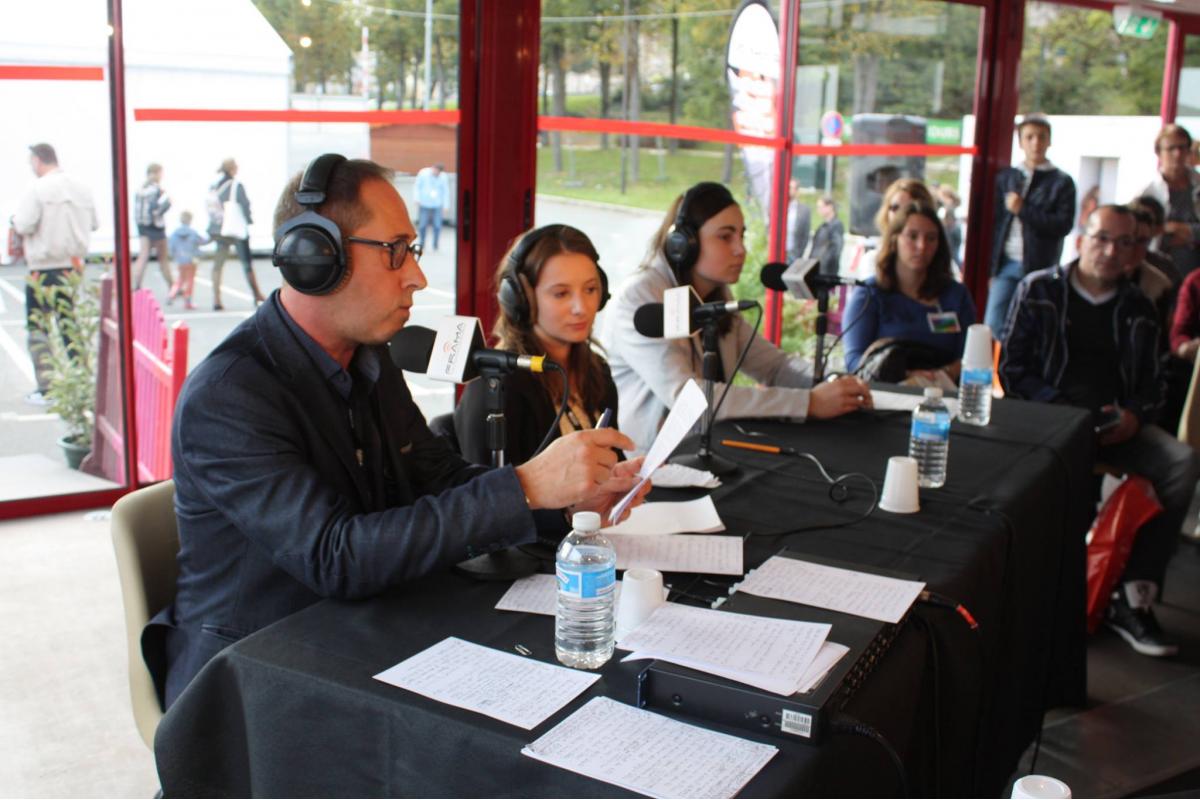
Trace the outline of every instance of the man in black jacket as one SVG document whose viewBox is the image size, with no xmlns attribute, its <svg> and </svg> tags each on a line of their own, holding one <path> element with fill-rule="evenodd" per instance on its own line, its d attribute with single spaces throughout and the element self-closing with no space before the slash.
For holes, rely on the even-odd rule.
<svg viewBox="0 0 1200 800">
<path fill-rule="evenodd" d="M 825 275 L 836 275 L 839 271 L 841 254 L 844 238 L 844 228 L 837 216 L 836 206 L 833 197 L 826 195 L 819 199 L 817 209 L 823 221 L 813 236 L 810 257 L 818 260 L 820 264 L 819 271 Z"/>
<path fill-rule="evenodd" d="M 1153 423 L 1161 403 L 1157 316 L 1153 305 L 1124 274 L 1124 267 L 1135 245 L 1135 219 L 1124 206 L 1104 206 L 1093 212 L 1080 245 L 1080 258 L 1071 264 L 1035 272 L 1021 282 L 1009 313 L 1000 371 L 1009 394 L 1024 399 L 1073 405 L 1093 411 L 1099 447 L 1097 460 L 1128 473 L 1141 475 L 1152 483 L 1164 511 L 1139 529 L 1128 562 L 1108 608 L 1107 624 L 1138 652 L 1150 656 L 1171 656 L 1179 649 L 1160 629 L 1151 606 L 1158 594 L 1200 474 L 1200 461 L 1192 449 Z"/>
<path fill-rule="evenodd" d="M 1000 337 L 1009 306 L 1017 285 L 1024 276 L 1034 271 L 1058 265 L 1064 238 L 1071 232 L 1075 211 L 1075 186 L 1069 175 L 1053 166 L 1045 156 L 1051 141 L 1051 124 L 1043 114 L 1027 114 L 1017 126 L 1018 143 L 1026 158 L 1020 167 L 1009 167 L 998 174 L 996 183 L 995 218 L 990 265 L 991 280 L 984 320 L 996 336 Z"/>
<path fill-rule="evenodd" d="M 346 273 L 328 294 L 303 293 L 287 283 L 235 330 L 192 372 L 181 394 L 174 423 L 175 500 L 180 540 L 178 589 L 174 604 L 156 616 L 143 634 L 143 650 L 165 704 L 171 703 L 209 659 L 230 643 L 323 598 L 362 598 L 482 553 L 535 540 L 537 528 L 567 529 L 560 510 L 571 506 L 606 512 L 633 483 L 640 460 L 617 464 L 612 448 L 632 449 L 634 443 L 615 430 L 590 430 L 560 438 L 539 456 L 518 467 L 490 470 L 468 464 L 430 431 L 385 345 L 409 319 L 414 294 L 427 284 L 417 260 L 416 233 L 388 170 L 366 161 L 346 161 L 333 168 L 318 212 L 338 225 L 346 255 Z M 304 211 L 294 197 L 301 182 L 298 175 L 284 192 L 276 213 L 276 225 Z"/>
</svg>

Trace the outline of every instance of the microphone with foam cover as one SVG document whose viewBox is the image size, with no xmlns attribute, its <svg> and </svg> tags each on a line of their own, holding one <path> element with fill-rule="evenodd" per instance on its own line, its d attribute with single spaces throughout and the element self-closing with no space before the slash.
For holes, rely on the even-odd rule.
<svg viewBox="0 0 1200 800">
<path fill-rule="evenodd" d="M 637 308 L 634 314 L 634 326 L 638 333 L 644 336 L 652 338 L 661 338 L 664 334 L 664 303 L 648 303 Z"/>
<path fill-rule="evenodd" d="M 783 274 L 788 268 L 787 264 L 779 262 L 769 262 L 763 266 L 760 275 L 760 281 L 766 288 L 777 291 L 784 292 L 790 290 L 783 279 Z"/>
<path fill-rule="evenodd" d="M 402 370 L 423 374 L 427 372 L 437 334 L 433 330 L 420 326 L 409 325 L 399 331 L 388 343 L 391 358 L 394 364 Z M 531 356 L 503 350 L 485 348 L 473 343 L 469 353 L 470 367 L 463 376 L 464 382 L 476 377 L 482 369 L 498 369 L 511 372 L 519 369 L 539 373 L 556 365 L 544 356 Z"/>
</svg>

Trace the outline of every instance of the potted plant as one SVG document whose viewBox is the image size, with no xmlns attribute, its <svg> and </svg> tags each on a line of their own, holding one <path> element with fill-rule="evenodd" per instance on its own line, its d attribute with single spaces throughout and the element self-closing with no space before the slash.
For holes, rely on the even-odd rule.
<svg viewBox="0 0 1200 800">
<path fill-rule="evenodd" d="M 31 312 L 31 322 L 48 338 L 44 364 L 48 369 L 48 384 L 45 394 L 49 411 L 58 415 L 66 426 L 66 433 L 58 440 L 70 468 L 76 469 L 92 447 L 96 377 L 96 353 L 100 320 L 100 310 L 97 286 L 88 284 L 81 269 L 66 270 L 61 283 L 47 285 L 42 274 L 34 273 L 28 279 L 40 307 Z"/>
</svg>

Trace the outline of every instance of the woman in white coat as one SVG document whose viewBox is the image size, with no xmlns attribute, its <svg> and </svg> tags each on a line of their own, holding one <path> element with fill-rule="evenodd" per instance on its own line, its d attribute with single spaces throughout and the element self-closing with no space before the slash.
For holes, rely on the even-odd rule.
<svg viewBox="0 0 1200 800">
<path fill-rule="evenodd" d="M 695 185 L 674 202 L 651 243 L 645 263 L 619 288 L 606 312 L 603 339 L 619 397 L 623 430 L 643 453 L 649 447 L 679 392 L 688 379 L 702 380 L 702 351 L 699 333 L 683 340 L 646 337 L 636 331 L 633 321 L 636 310 L 646 303 L 661 303 L 666 289 L 689 284 L 704 302 L 732 300 L 729 286 L 738 281 L 745 262 L 745 221 L 740 207 L 724 185 L 707 182 Z M 758 335 L 740 315 L 727 315 L 721 322 L 719 348 L 724 381 L 730 381 L 740 354 L 749 346 L 740 371 L 759 382 L 760 386 L 731 386 L 716 419 L 758 417 L 783 418 L 802 422 L 806 417 L 829 418 L 871 405 L 870 389 L 857 378 L 845 377 L 811 388 L 811 366 L 797 355 L 788 355 Z M 719 400 L 727 385 L 723 382 L 715 385 L 714 402 Z"/>
</svg>

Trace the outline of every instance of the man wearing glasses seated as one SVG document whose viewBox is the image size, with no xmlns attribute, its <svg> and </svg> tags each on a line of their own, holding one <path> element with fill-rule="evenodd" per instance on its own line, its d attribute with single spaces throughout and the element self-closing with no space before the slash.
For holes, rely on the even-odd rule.
<svg viewBox="0 0 1200 800">
<path fill-rule="evenodd" d="M 1008 394 L 1030 400 L 1075 405 L 1093 411 L 1098 442 L 1097 461 L 1151 481 L 1164 510 L 1139 530 L 1128 562 L 1107 611 L 1106 623 L 1141 655 L 1173 656 L 1179 648 L 1160 628 L 1152 610 L 1200 473 L 1200 461 L 1190 448 L 1154 424 L 1161 402 L 1158 350 L 1158 327 L 1154 306 L 1124 274 L 1124 266 L 1135 245 L 1136 220 L 1125 206 L 1105 205 L 1093 212 L 1079 244 L 1080 258 L 1070 264 L 1034 272 L 1021 281 L 1007 316 L 1000 370 Z"/>
<path fill-rule="evenodd" d="M 323 598 L 362 598 L 474 556 L 567 529 L 560 509 L 585 508 L 606 513 L 634 484 L 640 460 L 618 463 L 612 448 L 633 449 L 633 442 L 615 430 L 588 430 L 559 438 L 539 456 L 519 466 L 492 470 L 466 463 L 430 431 L 385 345 L 409 320 L 414 294 L 426 286 L 410 216 L 386 169 L 369 161 L 348 161 L 336 155 L 319 157 L 284 190 L 276 211 L 276 261 L 286 282 L 191 373 L 179 399 L 173 434 L 176 508 L 180 539 L 178 592 L 174 604 L 155 617 L 143 636 L 144 653 L 168 706 L 209 659 L 228 644 Z"/>
</svg>

